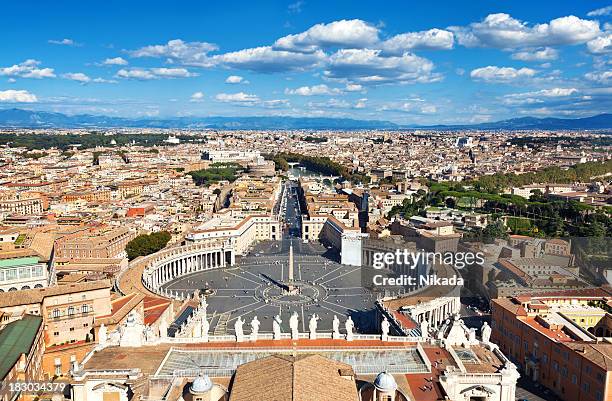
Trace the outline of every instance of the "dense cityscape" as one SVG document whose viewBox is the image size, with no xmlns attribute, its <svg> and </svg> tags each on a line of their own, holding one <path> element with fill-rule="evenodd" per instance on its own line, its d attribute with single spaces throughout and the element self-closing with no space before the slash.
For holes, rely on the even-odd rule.
<svg viewBox="0 0 612 401">
<path fill-rule="evenodd" d="M 316 0 L 281 2 L 186 2 L 171 8 L 164 2 L 68 2 L 57 3 L 6 3 L 0 69 L 0 401 L 612 401 L 612 221 L 611 6 L 603 4 L 516 1 L 502 5 L 495 2 L 321 2 Z"/>
<path fill-rule="evenodd" d="M 612 169 L 610 136 L 604 132 L 251 131 L 183 130 L 3 130 L 7 145 L 1 148 L 2 274 L 0 281 L 1 338 L 10 345 L 4 379 L 33 378 L 69 383 L 74 400 L 97 388 L 133 392 L 132 397 L 161 397 L 193 379 L 223 397 L 240 390 L 241 370 L 282 368 L 283 364 L 351 369 L 350 383 L 365 397 L 386 383 L 406 399 L 445 394 L 482 383 L 480 375 L 486 372 L 488 385 L 515 392 L 519 366 L 535 378 L 545 366 L 525 363 L 531 352 L 549 353 L 563 345 L 564 353 L 594 364 L 592 352 L 601 354 L 604 365 L 591 367 L 605 377 L 610 330 L 607 306 L 612 268 L 608 259 L 612 204 L 609 181 Z M 399 249 L 443 253 L 482 252 L 484 259 L 459 268 L 422 262 L 411 274 L 433 269 L 440 278 L 460 274 L 467 284 L 366 286 L 362 269 L 373 266 L 375 254 Z M 283 355 L 294 345 L 327 349 L 318 356 L 287 360 Z M 394 261 L 385 271 L 397 277 L 408 270 Z M 523 348 L 536 335 L 541 351 Z M 24 341 L 24 356 L 13 360 L 20 350 L 11 341 Z M 232 351 L 232 362 L 217 354 Z M 122 358 L 137 351 L 139 358 Z M 252 327 L 244 335 L 243 322 Z M 606 390 L 606 380 L 595 391 Z"/>
</svg>

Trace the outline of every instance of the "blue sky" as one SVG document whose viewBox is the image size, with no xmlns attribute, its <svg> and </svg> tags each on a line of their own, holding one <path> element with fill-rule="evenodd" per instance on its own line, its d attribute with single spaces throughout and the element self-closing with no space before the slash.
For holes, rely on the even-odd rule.
<svg viewBox="0 0 612 401">
<path fill-rule="evenodd" d="M 237 2 L 187 1 L 172 3 L 157 1 L 77 1 L 40 2 L 24 1 L 3 3 L 2 10 L 0 65 L 0 108 L 14 107 L 77 114 L 83 113 L 136 117 L 269 115 L 360 118 L 424 124 L 481 122 L 524 116 L 582 117 L 612 110 L 612 4 L 604 1 L 375 1 L 241 1 Z"/>
</svg>

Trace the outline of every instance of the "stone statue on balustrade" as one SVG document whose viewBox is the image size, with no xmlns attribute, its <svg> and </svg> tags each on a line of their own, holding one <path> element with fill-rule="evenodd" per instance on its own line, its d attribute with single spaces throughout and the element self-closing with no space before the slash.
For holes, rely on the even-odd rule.
<svg viewBox="0 0 612 401">
<path fill-rule="evenodd" d="M 490 343 L 490 339 L 492 330 L 491 328 L 486 321 L 482 324 L 481 333 L 482 342 L 485 343 Z"/>
<path fill-rule="evenodd" d="M 276 315 L 274 318 L 273 323 L 273 339 L 276 340 L 280 340 L 281 338 L 281 325 L 282 321 L 280 315 Z"/>
<path fill-rule="evenodd" d="M 333 329 L 332 336 L 333 339 L 339 339 L 340 337 L 339 326 L 340 328 L 340 321 L 336 315 L 335 314 L 333 320 L 332 325 Z"/>
<path fill-rule="evenodd" d="M 244 340 L 244 334 L 243 330 L 244 320 L 243 321 L 241 317 L 238 317 L 234 325 L 235 333 L 237 342 L 243 342 Z"/>
<path fill-rule="evenodd" d="M 201 300 L 200 301 L 200 312 L 201 316 L 205 319 L 207 318 L 207 309 L 208 305 L 206 300 L 206 296 L 202 296 Z"/>
<path fill-rule="evenodd" d="M 155 338 L 155 334 L 152 329 L 149 325 L 146 325 L 144 329 L 144 334 L 146 342 L 150 342 L 154 340 Z"/>
<path fill-rule="evenodd" d="M 162 338 L 166 338 L 168 334 L 168 326 L 165 320 L 165 318 L 162 318 L 160 323 L 159 326 L 159 337 Z"/>
<path fill-rule="evenodd" d="M 192 330 L 191 337 L 194 338 L 201 338 L 202 333 L 201 330 L 201 324 L 200 326 L 199 322 L 194 322 L 194 323 L 192 326 Z"/>
<path fill-rule="evenodd" d="M 421 336 L 424 339 L 422 340 L 427 340 L 425 339 L 429 338 L 429 323 L 424 317 L 420 324 Z"/>
<path fill-rule="evenodd" d="M 319 318 L 317 314 L 313 314 L 309 322 L 310 339 L 315 339 L 317 338 L 317 334 L 316 332 Z"/>
<path fill-rule="evenodd" d="M 106 343 L 108 339 L 108 334 L 107 327 L 106 327 L 103 322 L 100 326 L 98 333 L 98 345 L 102 348 L 106 346 Z"/>
<path fill-rule="evenodd" d="M 298 328 L 299 324 L 299 320 L 298 313 L 294 311 L 289 320 L 289 324 L 291 331 L 291 338 L 294 339 L 298 339 L 299 337 L 299 330 Z"/>
<path fill-rule="evenodd" d="M 353 320 L 352 322 L 352 318 L 349 316 L 345 322 L 346 338 L 347 341 L 352 341 L 354 338 L 353 330 L 355 326 Z"/>
<path fill-rule="evenodd" d="M 201 320 L 201 335 L 202 339 L 204 342 L 208 342 L 209 338 L 209 334 L 210 324 L 204 315 Z"/>
<path fill-rule="evenodd" d="M 385 315 L 381 323 L 381 340 L 383 341 L 387 341 L 390 327 L 389 321 L 387 319 Z"/>
<path fill-rule="evenodd" d="M 260 322 L 257 317 L 258 316 L 254 316 L 251 322 L 251 329 L 250 340 L 253 341 L 257 341 L 260 324 Z"/>
</svg>

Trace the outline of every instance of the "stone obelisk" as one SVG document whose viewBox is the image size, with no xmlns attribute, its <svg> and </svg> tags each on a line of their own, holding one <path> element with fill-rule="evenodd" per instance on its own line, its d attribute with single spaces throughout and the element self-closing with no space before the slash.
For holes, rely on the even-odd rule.
<svg viewBox="0 0 612 401">
<path fill-rule="evenodd" d="M 287 288 L 288 292 L 292 292 L 295 290 L 294 283 L 294 278 L 293 271 L 294 267 L 293 254 L 293 247 L 291 243 L 289 250 L 289 264 L 288 279 Z"/>
</svg>

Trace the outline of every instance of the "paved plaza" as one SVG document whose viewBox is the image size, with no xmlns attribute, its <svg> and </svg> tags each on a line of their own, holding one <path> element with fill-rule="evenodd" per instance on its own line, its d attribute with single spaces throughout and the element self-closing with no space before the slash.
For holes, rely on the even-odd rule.
<svg viewBox="0 0 612 401">
<path fill-rule="evenodd" d="M 267 241 L 256 244 L 246 256 L 237 258 L 235 266 L 189 274 L 167 283 L 163 288 L 175 292 L 190 294 L 196 289 L 209 289 L 215 292 L 207 297 L 208 315 L 211 320 L 210 333 L 217 335 L 233 333 L 235 320 L 240 317 L 246 322 L 245 327 L 248 332 L 250 322 L 256 314 L 261 323 L 260 332 L 272 332 L 272 320 L 277 314 L 281 315 L 283 332 L 289 332 L 289 317 L 294 312 L 298 312 L 301 332 L 308 332 L 308 321 L 314 313 L 320 317 L 317 332 L 331 332 L 333 317 L 337 314 L 342 326 L 349 315 L 354 322 L 356 331 L 362 333 L 373 333 L 375 329 L 372 325 L 376 296 L 361 286 L 361 267 L 339 265 L 337 252 L 317 242 L 303 242 L 299 237 L 300 229 L 299 206 L 293 190 L 289 186 L 286 197 L 286 210 L 282 213 L 287 225 L 281 241 Z M 296 293 L 288 293 L 283 289 L 289 274 L 289 249 L 292 245 L 294 253 L 294 281 L 300 290 Z"/>
<path fill-rule="evenodd" d="M 342 323 L 349 315 L 354 321 L 358 332 L 366 333 L 372 330 L 369 323 L 376 297 L 361 286 L 360 267 L 341 265 L 324 256 L 328 250 L 320 244 L 304 244 L 298 239 L 293 238 L 278 242 L 259 243 L 247 256 L 238 259 L 235 267 L 198 272 L 178 278 L 163 287 L 169 290 L 184 293 L 191 293 L 196 289 L 211 289 L 215 292 L 207 297 L 208 307 L 208 315 L 211 320 L 211 333 L 218 335 L 233 333 L 233 323 L 239 317 L 246 321 L 245 328 L 256 314 L 261 322 L 260 332 L 272 332 L 272 320 L 276 314 L 281 314 L 283 331 L 289 332 L 289 317 L 295 310 L 300 318 L 300 331 L 307 332 L 308 319 L 315 313 L 320 317 L 318 331 L 331 333 L 333 316 L 337 315 Z M 294 244 L 294 280 L 300 287 L 300 292 L 295 294 L 286 294 L 282 285 L 288 278 L 288 247 L 290 242 Z"/>
</svg>

